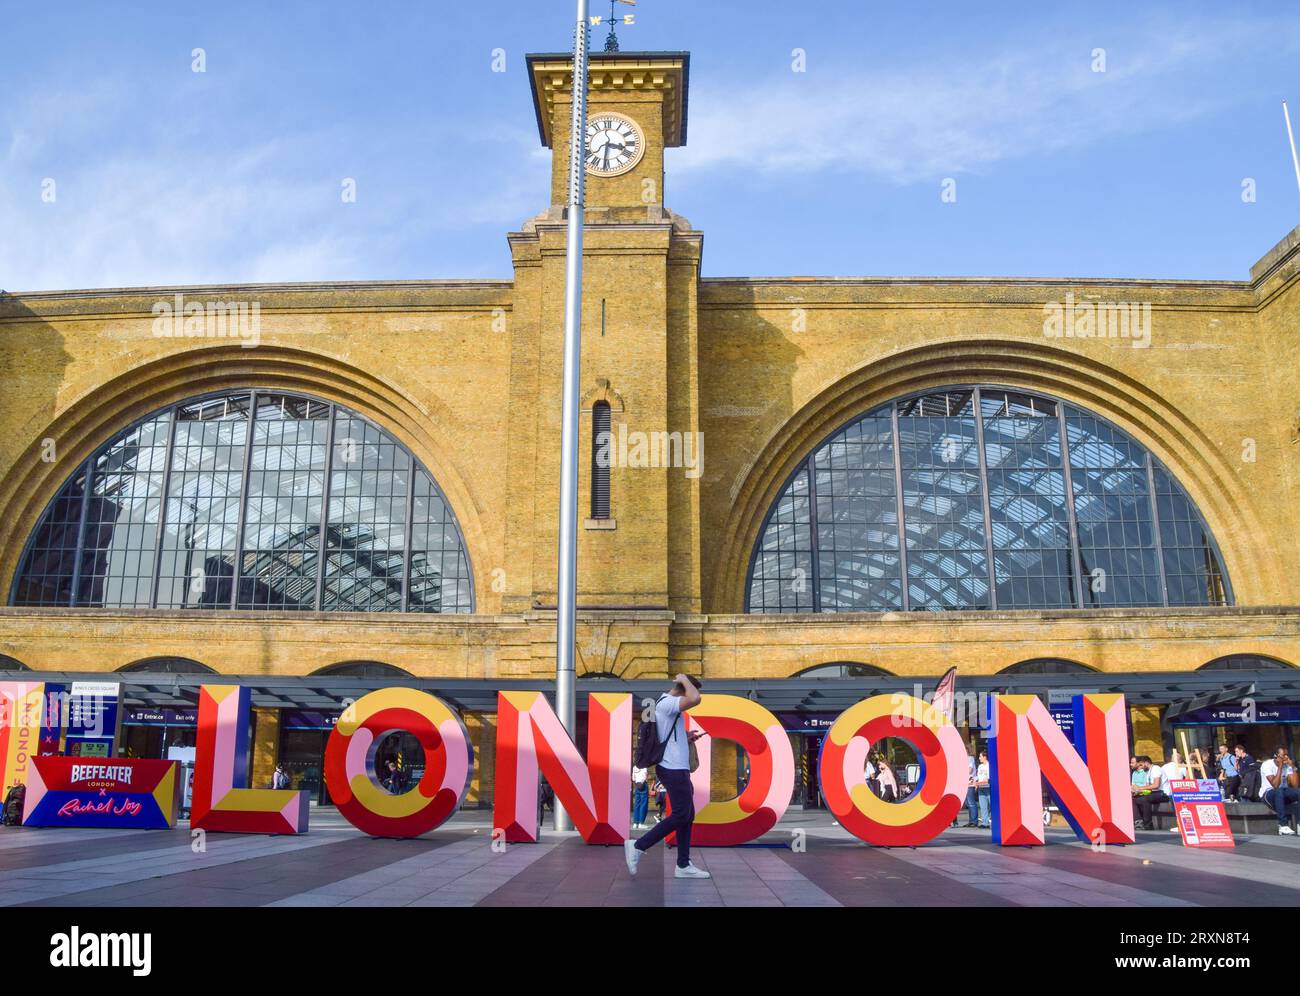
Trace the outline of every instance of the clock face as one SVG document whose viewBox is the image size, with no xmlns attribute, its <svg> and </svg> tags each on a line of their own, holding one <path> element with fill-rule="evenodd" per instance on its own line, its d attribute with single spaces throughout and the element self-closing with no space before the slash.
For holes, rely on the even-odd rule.
<svg viewBox="0 0 1300 996">
<path fill-rule="evenodd" d="M 644 141 L 640 128 L 630 118 L 611 112 L 599 112 L 588 119 L 586 131 L 585 166 L 587 173 L 598 176 L 616 176 L 631 170 L 640 160 L 644 151 Z"/>
</svg>

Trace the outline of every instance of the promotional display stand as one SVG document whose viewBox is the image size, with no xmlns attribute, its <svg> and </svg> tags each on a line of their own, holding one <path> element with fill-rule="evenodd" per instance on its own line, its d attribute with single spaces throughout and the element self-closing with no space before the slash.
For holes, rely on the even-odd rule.
<svg viewBox="0 0 1300 996">
<path fill-rule="evenodd" d="M 1235 843 L 1227 818 L 1218 782 L 1212 780 L 1181 779 L 1169 781 L 1169 791 L 1175 816 L 1185 847 L 1234 847 Z"/>
</svg>

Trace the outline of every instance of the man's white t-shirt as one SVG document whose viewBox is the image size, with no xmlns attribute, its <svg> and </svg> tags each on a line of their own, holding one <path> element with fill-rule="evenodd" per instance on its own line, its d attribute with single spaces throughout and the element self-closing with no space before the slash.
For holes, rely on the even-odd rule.
<svg viewBox="0 0 1300 996">
<path fill-rule="evenodd" d="M 685 725 L 681 712 L 682 696 L 667 695 L 658 700 L 655 709 L 657 732 L 660 741 L 665 743 L 664 756 L 657 767 L 689 771 L 689 749 Z M 675 728 L 677 736 L 672 736 Z"/>
<path fill-rule="evenodd" d="M 1260 768 L 1261 781 L 1260 783 L 1259 798 L 1263 800 L 1265 792 L 1273 788 L 1268 779 L 1279 774 L 1279 768 L 1277 763 L 1274 759 L 1270 758 L 1261 763 Z M 1289 766 L 1282 773 L 1284 777 L 1279 779 L 1278 788 L 1286 787 L 1286 776 L 1290 770 Z"/>
<path fill-rule="evenodd" d="M 1169 791 L 1169 783 L 1173 780 L 1182 780 L 1187 778 L 1186 770 L 1183 765 L 1172 762 L 1168 762 L 1160 767 L 1161 775 L 1161 787 L 1168 795 Z"/>
<path fill-rule="evenodd" d="M 639 785 L 645 783 L 647 778 L 647 769 L 637 767 L 633 767 L 632 772 L 632 779 L 633 783 Z"/>
</svg>

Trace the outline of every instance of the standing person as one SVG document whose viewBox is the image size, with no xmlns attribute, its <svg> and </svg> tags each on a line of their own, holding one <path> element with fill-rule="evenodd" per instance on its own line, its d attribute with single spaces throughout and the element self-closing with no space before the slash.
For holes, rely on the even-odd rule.
<svg viewBox="0 0 1300 996">
<path fill-rule="evenodd" d="M 667 797 L 667 792 L 663 782 L 656 778 L 653 793 L 655 798 L 657 811 L 656 816 L 656 823 L 662 822 L 666 815 Z"/>
<path fill-rule="evenodd" d="M 879 792 L 878 767 L 870 755 L 869 756 L 864 769 L 864 775 L 867 786 L 872 793 L 878 796 Z"/>
<path fill-rule="evenodd" d="M 386 764 L 386 775 L 383 783 L 385 788 L 392 794 L 396 795 L 400 793 L 399 775 L 397 766 L 395 760 L 388 760 Z"/>
<path fill-rule="evenodd" d="M 1218 777 L 1222 785 L 1222 792 L 1224 801 L 1236 801 L 1240 785 L 1240 777 L 1238 773 L 1237 760 L 1234 754 L 1230 752 L 1226 743 L 1221 743 L 1218 747 L 1216 762 L 1219 772 Z"/>
<path fill-rule="evenodd" d="M 976 780 L 978 762 L 976 756 L 972 754 L 968 756 L 968 786 L 966 798 L 967 821 L 962 828 L 972 828 L 977 826 L 979 822 L 978 815 L 978 791 Z"/>
<path fill-rule="evenodd" d="M 647 769 L 634 767 L 632 773 L 632 777 L 634 789 L 634 801 L 632 819 L 633 828 L 643 828 L 647 814 L 649 798 L 649 791 L 647 783 L 648 775 Z"/>
<path fill-rule="evenodd" d="M 547 779 L 543 777 L 540 782 L 538 796 L 538 821 L 539 827 L 544 825 L 544 809 L 550 808 L 553 814 L 555 810 L 554 797 L 554 792 Z"/>
<path fill-rule="evenodd" d="M 709 879 L 711 875 L 690 862 L 690 842 L 695 813 L 691 777 L 690 744 L 703 734 L 697 731 L 688 736 L 683 714 L 701 701 L 699 679 L 679 673 L 668 693 L 660 697 L 655 707 L 656 734 L 664 749 L 662 759 L 656 765 L 656 775 L 665 786 L 671 803 L 671 814 L 637 840 L 625 842 L 625 856 L 630 874 L 635 875 L 642 854 L 671 833 L 676 833 L 677 853 L 675 878 Z"/>
<path fill-rule="evenodd" d="M 980 751 L 975 776 L 975 783 L 978 796 L 978 811 L 979 815 L 978 826 L 982 828 L 991 828 L 991 802 L 990 771 L 988 757 L 986 751 Z"/>
<path fill-rule="evenodd" d="M 881 755 L 878 759 L 878 779 L 880 787 L 880 797 L 887 802 L 895 802 L 898 798 L 898 785 L 895 773 L 891 764 Z"/>
<path fill-rule="evenodd" d="M 1292 787 L 1289 783 L 1296 769 L 1284 746 L 1278 746 L 1273 756 L 1260 764 L 1260 799 L 1274 810 L 1277 815 L 1280 835 L 1295 835 L 1296 831 L 1289 825 L 1289 814 L 1293 813 L 1300 818 L 1300 788 Z"/>
<path fill-rule="evenodd" d="M 290 781 L 288 776 L 283 769 L 282 763 L 277 763 L 272 779 L 272 788 L 276 790 L 283 790 L 290 788 Z"/>
</svg>

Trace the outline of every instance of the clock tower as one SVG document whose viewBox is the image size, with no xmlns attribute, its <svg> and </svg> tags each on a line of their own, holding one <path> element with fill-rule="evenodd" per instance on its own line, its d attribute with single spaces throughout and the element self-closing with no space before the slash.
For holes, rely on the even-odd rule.
<svg viewBox="0 0 1300 996">
<path fill-rule="evenodd" d="M 616 52 L 590 55 L 586 161 L 586 203 L 589 214 L 596 211 L 610 218 L 640 220 L 647 217 L 647 208 L 664 205 L 664 149 L 685 146 L 689 53 Z M 550 204 L 562 205 L 566 202 L 572 98 L 572 56 L 567 54 L 527 56 L 539 132 L 543 145 L 553 150 Z"/>
<path fill-rule="evenodd" d="M 586 140 L 581 367 L 582 418 L 579 463 L 578 606 L 581 612 L 616 613 L 621 625 L 634 626 L 650 646 L 631 638 L 627 651 L 662 660 L 673 613 L 700 611 L 698 511 L 701 470 L 686 466 L 645 465 L 625 443 L 670 441 L 670 452 L 698 453 L 697 294 L 703 235 L 664 206 L 665 151 L 686 144 L 689 55 L 679 52 L 604 52 L 590 55 Z M 508 236 L 515 274 L 510 330 L 512 346 L 510 411 L 532 413 L 524 436 L 513 426 L 506 487 L 520 499 L 511 505 L 505 536 L 509 562 L 531 564 L 529 576 L 506 577 L 505 611 L 549 610 L 555 606 L 562 375 L 566 208 L 573 74 L 571 54 L 540 54 L 526 58 L 541 143 L 554 151 L 547 207 Z M 593 443 L 594 426 L 608 422 L 611 438 L 607 504 Z M 580 635 L 579 674 L 585 669 Z"/>
</svg>

